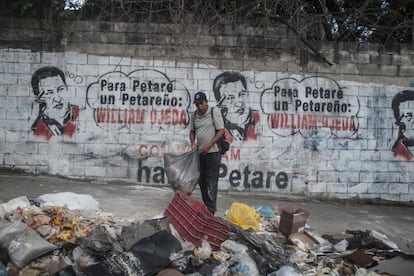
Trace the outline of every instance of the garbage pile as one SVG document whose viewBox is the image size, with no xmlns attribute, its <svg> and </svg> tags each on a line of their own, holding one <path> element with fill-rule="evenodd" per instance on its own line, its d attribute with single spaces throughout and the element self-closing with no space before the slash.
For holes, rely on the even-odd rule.
<svg viewBox="0 0 414 276">
<path fill-rule="evenodd" d="M 409 275 L 414 271 L 414 256 L 405 254 L 381 232 L 350 230 L 338 235 L 321 235 L 312 232 L 306 222 L 310 214 L 306 210 L 290 208 L 274 210 L 268 206 L 249 206 L 240 202 L 234 202 L 222 218 L 211 215 L 203 204 L 178 189 L 162 217 L 122 224 L 110 215 L 99 211 L 99 204 L 90 196 L 71 193 L 49 194 L 36 198 L 18 197 L 0 205 L 0 275 L 192 275 L 233 275 L 248 276 L 267 275 L 271 276 L 306 275 L 379 275 Z"/>
</svg>

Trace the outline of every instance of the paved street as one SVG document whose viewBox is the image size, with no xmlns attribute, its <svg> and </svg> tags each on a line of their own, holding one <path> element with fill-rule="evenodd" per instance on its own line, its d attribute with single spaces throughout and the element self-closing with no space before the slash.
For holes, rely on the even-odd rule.
<svg viewBox="0 0 414 276">
<path fill-rule="evenodd" d="M 397 244 L 402 251 L 414 254 L 414 207 L 347 203 L 322 202 L 293 198 L 286 198 L 282 200 L 274 197 L 253 196 L 246 194 L 226 193 L 228 192 L 219 192 L 217 216 L 223 216 L 226 210 L 230 207 L 232 202 L 240 202 L 250 205 L 266 205 L 272 207 L 276 211 L 281 207 L 288 207 L 301 208 L 311 212 L 306 224 L 317 234 L 339 234 L 349 230 L 374 230 L 384 233 L 389 239 Z M 128 221 L 151 219 L 157 216 L 162 216 L 174 194 L 170 187 L 154 187 L 142 186 L 132 183 L 116 183 L 92 182 L 44 176 L 37 176 L 2 172 L 0 176 L 0 203 L 5 202 L 13 198 L 24 195 L 30 197 L 35 197 L 46 193 L 71 192 L 92 195 L 100 204 L 102 211 L 112 213 L 114 217 Z M 200 194 L 198 188 L 194 192 L 193 196 L 200 200 Z"/>
</svg>

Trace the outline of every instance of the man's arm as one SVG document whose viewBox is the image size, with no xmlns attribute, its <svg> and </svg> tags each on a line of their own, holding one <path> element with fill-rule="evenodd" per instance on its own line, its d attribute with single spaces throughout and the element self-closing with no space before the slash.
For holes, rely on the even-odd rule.
<svg viewBox="0 0 414 276">
<path fill-rule="evenodd" d="M 193 151 L 194 150 L 198 147 L 197 146 L 195 142 L 195 131 L 192 130 L 191 132 L 190 130 L 189 137 L 191 143 L 191 147 Z"/>
<path fill-rule="evenodd" d="M 189 137 L 191 145 L 191 149 L 193 150 L 197 149 L 197 146 L 195 142 L 195 121 L 194 123 L 195 117 L 195 111 L 190 118 L 190 128 Z"/>
<path fill-rule="evenodd" d="M 214 137 L 211 141 L 210 143 L 213 145 L 218 142 L 220 138 L 224 135 L 224 128 L 222 129 L 220 129 L 216 131 L 216 135 Z"/>
</svg>

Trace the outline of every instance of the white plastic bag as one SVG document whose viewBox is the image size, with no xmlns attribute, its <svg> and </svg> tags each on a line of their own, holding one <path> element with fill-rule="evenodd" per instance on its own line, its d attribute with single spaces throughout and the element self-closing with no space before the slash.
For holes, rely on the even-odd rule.
<svg viewBox="0 0 414 276">
<path fill-rule="evenodd" d="M 302 274 L 296 271 L 294 267 L 287 265 L 281 266 L 279 270 L 275 272 L 275 276 L 301 276 Z"/>
<path fill-rule="evenodd" d="M 211 256 L 212 250 L 210 244 L 205 240 L 203 240 L 201 246 L 197 248 L 197 253 L 198 257 L 202 260 L 206 260 Z"/>
<path fill-rule="evenodd" d="M 259 276 L 259 273 L 257 265 L 255 261 L 245 252 L 238 252 L 233 255 L 233 258 L 237 263 L 248 267 L 248 271 L 250 276 Z"/>
<path fill-rule="evenodd" d="M 6 203 L 4 203 L 0 204 L 0 220 L 4 219 L 7 213 L 9 213 L 16 210 L 19 207 L 23 209 L 26 208 L 30 207 L 30 202 L 26 196 L 21 196 L 10 200 Z"/>
<path fill-rule="evenodd" d="M 87 194 L 79 194 L 71 192 L 61 192 L 59 193 L 54 193 L 44 194 L 38 197 L 42 202 L 41 205 L 42 208 L 49 207 L 58 206 L 62 207 L 66 206 L 70 210 L 100 210 L 99 202 L 91 195 Z"/>
<path fill-rule="evenodd" d="M 342 253 L 342 252 L 346 251 L 347 248 L 349 244 L 347 240 L 345 239 L 344 239 L 340 241 L 334 245 L 334 249 L 338 252 Z"/>
<path fill-rule="evenodd" d="M 200 172 L 199 154 L 197 150 L 193 150 L 188 152 L 180 154 L 172 153 L 168 153 L 164 154 L 164 166 L 168 181 L 174 191 L 179 190 L 187 194 L 187 195 L 191 195 L 194 190 L 197 183 L 198 183 Z"/>
</svg>

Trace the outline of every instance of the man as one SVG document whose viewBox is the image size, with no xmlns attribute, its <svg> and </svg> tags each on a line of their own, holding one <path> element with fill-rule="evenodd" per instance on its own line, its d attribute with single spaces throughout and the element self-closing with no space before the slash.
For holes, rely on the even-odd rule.
<svg viewBox="0 0 414 276">
<path fill-rule="evenodd" d="M 32 77 L 31 83 L 34 94 L 36 97 L 35 102 L 39 103 L 39 114 L 32 126 L 35 135 L 38 136 L 44 137 L 48 140 L 55 135 L 64 135 L 72 137 L 72 136 L 76 129 L 74 121 L 79 116 L 79 107 L 71 104 L 68 102 L 64 95 L 67 91 L 67 87 L 64 74 L 61 70 L 55 67 L 42 67 L 35 72 Z"/>
<path fill-rule="evenodd" d="M 194 102 L 197 109 L 191 119 L 189 136 L 192 149 L 198 149 L 200 156 L 200 175 L 199 184 L 203 201 L 209 210 L 213 215 L 216 211 L 216 206 L 218 186 L 219 171 L 221 160 L 221 155 L 217 142 L 221 138 L 224 133 L 224 121 L 218 108 L 209 107 L 206 95 L 202 91 L 195 94 Z"/>
<path fill-rule="evenodd" d="M 225 72 L 216 77 L 213 84 L 214 95 L 223 116 L 225 126 L 231 136 L 225 135 L 228 141 L 237 140 L 241 141 L 250 140 L 257 140 L 256 124 L 259 120 L 259 113 L 251 108 L 246 106 L 246 102 L 248 99 L 249 94 L 245 77 L 239 73 L 235 72 Z"/>
<path fill-rule="evenodd" d="M 393 98 L 392 103 L 392 107 L 397 126 L 399 127 L 398 132 L 398 136 L 392 148 L 394 152 L 394 156 L 400 156 L 407 160 L 411 160 L 414 156 L 408 148 L 414 146 L 414 124 L 413 111 L 414 91 L 405 90 L 396 94 Z"/>
</svg>

